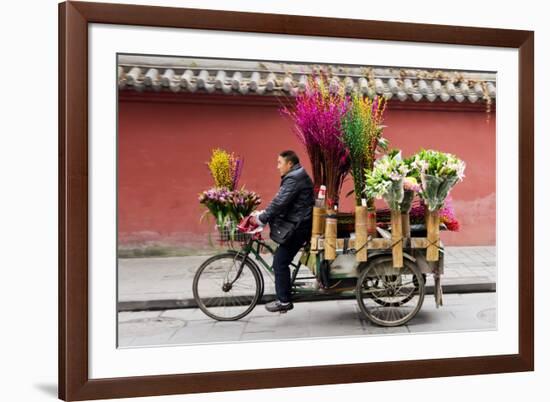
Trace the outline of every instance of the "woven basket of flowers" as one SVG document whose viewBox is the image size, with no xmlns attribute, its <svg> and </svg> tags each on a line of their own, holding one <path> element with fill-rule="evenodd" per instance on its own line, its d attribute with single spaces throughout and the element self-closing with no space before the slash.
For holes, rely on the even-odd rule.
<svg viewBox="0 0 550 402">
<path fill-rule="evenodd" d="M 216 233 L 218 242 L 223 243 L 227 243 L 238 242 L 245 243 L 249 241 L 253 235 L 248 233 L 244 233 L 238 230 L 236 221 L 230 221 L 222 226 L 216 225 Z"/>
</svg>

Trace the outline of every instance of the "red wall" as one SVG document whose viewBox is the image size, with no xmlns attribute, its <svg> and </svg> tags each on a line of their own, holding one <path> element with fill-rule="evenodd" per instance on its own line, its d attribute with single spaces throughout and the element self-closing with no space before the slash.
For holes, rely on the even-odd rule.
<svg viewBox="0 0 550 402">
<path fill-rule="evenodd" d="M 276 166 L 277 153 L 284 149 L 296 149 L 304 166 L 311 173 L 310 165 L 306 154 L 292 132 L 292 124 L 278 113 L 275 105 L 241 105 L 180 103 L 120 100 L 119 105 L 118 162 L 118 213 L 119 241 L 122 246 L 152 241 L 168 244 L 191 245 L 205 242 L 205 233 L 213 231 L 213 222 L 198 222 L 204 210 L 197 200 L 198 193 L 210 187 L 213 183 L 206 165 L 213 148 L 220 147 L 244 157 L 244 170 L 239 184 L 259 193 L 264 201 L 260 207 L 264 209 L 278 189 L 280 179 Z M 443 241 L 448 245 L 486 245 L 495 243 L 495 166 L 496 162 L 494 113 L 488 122 L 485 112 L 410 110 L 390 107 L 387 111 L 385 136 L 390 140 L 390 146 L 403 149 L 405 157 L 424 146 L 456 154 L 467 163 L 465 181 L 458 184 L 452 192 L 455 211 L 463 229 L 457 233 L 443 233 Z M 353 209 L 353 195 L 340 203 L 340 210 L 347 211 Z M 353 187 L 350 177 L 344 185 L 342 197 Z"/>
</svg>

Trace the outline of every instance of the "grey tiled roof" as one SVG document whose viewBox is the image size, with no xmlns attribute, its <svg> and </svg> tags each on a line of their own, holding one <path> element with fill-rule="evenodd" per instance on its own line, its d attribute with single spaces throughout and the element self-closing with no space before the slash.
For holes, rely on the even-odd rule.
<svg viewBox="0 0 550 402">
<path fill-rule="evenodd" d="M 250 94 L 280 96 L 295 96 L 305 87 L 307 78 L 322 67 L 318 64 L 278 63 L 273 62 L 214 59 L 206 59 L 119 55 L 118 74 L 118 88 L 142 91 L 158 91 L 220 93 L 245 95 Z M 472 103 L 493 100 L 496 96 L 496 73 L 412 69 L 404 68 L 334 65 L 322 65 L 323 70 L 329 69 L 332 76 L 330 83 L 332 90 L 342 84 L 348 93 L 358 91 L 371 97 L 376 94 L 405 101 L 409 100 L 418 101 L 422 100 L 446 102 L 450 100 L 461 102 L 467 100 Z"/>
</svg>

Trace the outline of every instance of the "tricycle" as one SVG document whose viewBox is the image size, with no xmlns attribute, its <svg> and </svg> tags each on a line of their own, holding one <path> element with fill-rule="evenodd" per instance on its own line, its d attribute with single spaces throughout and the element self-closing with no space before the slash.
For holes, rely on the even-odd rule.
<svg viewBox="0 0 550 402">
<path fill-rule="evenodd" d="M 330 299 L 337 297 L 355 297 L 364 316 L 376 325 L 387 327 L 403 325 L 410 321 L 421 309 L 426 292 L 427 275 L 433 275 L 436 306 L 442 305 L 441 276 L 443 272 L 443 244 L 439 240 L 436 246 L 439 254 L 437 261 L 428 261 L 426 257 L 428 247 L 433 246 L 426 237 L 421 237 L 426 228 L 421 225 L 410 225 L 410 237 L 403 237 L 399 244 L 402 252 L 402 265 L 395 268 L 394 255 L 396 245 L 391 231 L 377 228 L 377 233 L 369 236 L 362 247 L 355 248 L 356 240 L 352 234 L 339 229 L 332 256 L 327 258 L 328 244 L 324 244 L 323 238 L 309 240 L 302 245 L 298 259 L 290 264 L 293 301 L 308 301 Z M 193 280 L 193 296 L 200 310 L 208 316 L 219 321 L 239 320 L 249 314 L 262 299 L 265 290 L 263 270 L 274 281 L 274 274 L 271 266 L 262 255 L 266 252 L 273 255 L 276 249 L 263 239 L 260 233 L 238 233 L 241 247 L 230 246 L 226 251 L 211 257 L 200 265 Z M 364 246 L 366 250 L 364 261 L 358 261 L 357 255 Z M 297 275 L 305 271 L 307 276 Z"/>
</svg>

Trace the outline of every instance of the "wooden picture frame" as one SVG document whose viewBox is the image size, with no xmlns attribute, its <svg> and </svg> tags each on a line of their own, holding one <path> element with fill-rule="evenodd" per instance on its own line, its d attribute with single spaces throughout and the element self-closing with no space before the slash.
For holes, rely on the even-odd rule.
<svg viewBox="0 0 550 402">
<path fill-rule="evenodd" d="M 59 5 L 59 397 L 64 400 L 76 400 L 129 397 L 299 386 L 529 371 L 534 371 L 534 41 L 533 31 L 481 28 L 270 14 L 68 1 Z M 89 23 L 96 23 L 299 35 L 503 47 L 519 49 L 519 225 L 520 229 L 518 269 L 519 279 L 519 354 L 506 355 L 300 367 L 98 379 L 89 379 L 88 307 L 88 27 Z"/>
</svg>

